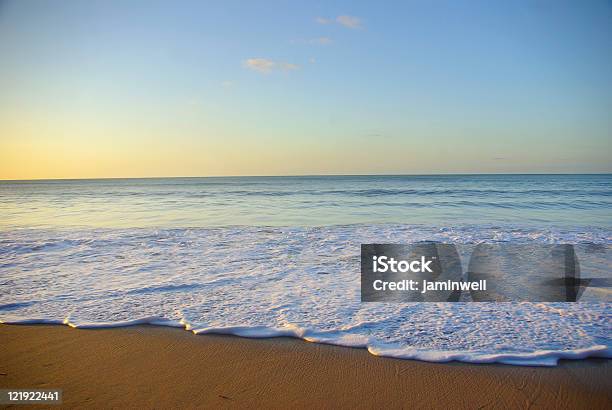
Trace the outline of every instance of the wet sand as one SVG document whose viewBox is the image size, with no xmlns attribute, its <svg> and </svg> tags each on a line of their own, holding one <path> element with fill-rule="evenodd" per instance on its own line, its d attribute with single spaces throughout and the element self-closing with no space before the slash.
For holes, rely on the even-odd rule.
<svg viewBox="0 0 612 410">
<path fill-rule="evenodd" d="M 375 357 L 365 350 L 310 343 L 289 338 L 251 339 L 219 335 L 195 335 L 182 329 L 148 326 L 107 329 L 76 329 L 54 325 L 0 325 L 0 388 L 63 388 L 63 407 L 107 408 L 248 407 L 288 408 L 305 406 L 320 408 L 523 408 L 612 408 L 612 365 L 605 359 L 565 361 L 553 368 L 500 365 L 475 365 L 460 363 L 431 363 Z"/>
</svg>

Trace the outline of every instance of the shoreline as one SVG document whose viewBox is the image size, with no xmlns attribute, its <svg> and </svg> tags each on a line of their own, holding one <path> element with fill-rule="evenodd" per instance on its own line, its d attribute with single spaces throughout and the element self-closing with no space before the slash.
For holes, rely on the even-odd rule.
<svg viewBox="0 0 612 410">
<path fill-rule="evenodd" d="M 561 360 L 557 367 L 529 367 L 499 364 L 437 363 L 378 357 L 363 349 L 342 347 L 284 337 L 264 339 L 253 339 L 227 335 L 208 334 L 197 337 L 183 329 L 160 326 L 142 325 L 119 328 L 77 329 L 59 325 L 18 325 L 0 324 L 0 337 L 4 345 L 0 352 L 0 388 L 63 388 L 63 407 L 188 407 L 229 405 L 233 407 L 346 406 L 365 408 L 385 406 L 393 408 L 408 407 L 531 407 L 609 408 L 612 401 L 612 365 L 608 359 Z"/>
<path fill-rule="evenodd" d="M 194 329 L 188 324 L 182 322 L 157 318 L 147 318 L 117 322 L 76 324 L 70 321 L 29 319 L 19 320 L 0 321 L 0 325 L 19 326 L 65 326 L 73 329 L 88 330 L 117 329 L 141 326 L 164 327 L 182 330 L 195 336 L 208 335 L 215 335 L 253 339 L 269 339 L 284 338 L 293 339 L 309 343 L 315 343 L 348 348 L 363 349 L 373 356 L 403 360 L 412 360 L 430 363 L 500 364 L 507 365 L 531 367 L 557 367 L 561 361 L 568 361 L 592 359 L 612 359 L 612 349 L 605 345 L 594 345 L 589 347 L 567 350 L 541 350 L 528 353 L 513 353 L 509 352 L 489 353 L 478 353 L 456 350 L 398 349 L 391 347 L 383 347 L 353 341 L 352 343 L 340 340 L 331 340 L 316 334 L 306 334 L 299 329 L 285 328 L 244 327 L 240 326 Z"/>
</svg>

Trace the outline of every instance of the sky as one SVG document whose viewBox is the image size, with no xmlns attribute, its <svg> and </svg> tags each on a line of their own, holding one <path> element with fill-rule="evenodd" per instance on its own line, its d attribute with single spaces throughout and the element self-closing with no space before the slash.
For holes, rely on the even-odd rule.
<svg viewBox="0 0 612 410">
<path fill-rule="evenodd" d="M 494 173 L 612 173 L 612 1 L 449 1 L 433 0 L 388 2 L 206 1 L 0 1 L 0 179 L 261 175 Z"/>
</svg>

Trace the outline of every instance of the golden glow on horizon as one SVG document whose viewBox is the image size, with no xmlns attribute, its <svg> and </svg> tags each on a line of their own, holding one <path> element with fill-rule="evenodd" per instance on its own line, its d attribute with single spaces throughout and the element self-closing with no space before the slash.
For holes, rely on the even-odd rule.
<svg viewBox="0 0 612 410">
<path fill-rule="evenodd" d="M 339 147 L 342 143 L 332 141 L 314 144 L 292 144 L 288 141 L 271 144 L 263 144 L 254 139 L 240 140 L 236 138 L 189 140 L 175 139 L 173 143 L 153 138 L 119 138 L 95 141 L 63 135 L 51 138 L 43 139 L 16 138 L 1 140 L 0 145 L 0 179 L 110 178 L 139 177 L 269 175 L 358 174 L 397 174 L 526 172 L 563 172 L 563 160 L 548 167 L 529 167 L 539 158 L 537 152 L 524 156 L 521 161 L 500 161 L 496 159 L 482 160 L 477 153 L 463 152 L 459 146 L 447 148 L 442 145 L 422 145 L 414 144 L 415 150 L 400 148 L 394 149 L 393 145 L 361 143 Z"/>
<path fill-rule="evenodd" d="M 182 136 L 174 136 L 176 125 L 153 130 L 136 122 L 129 127 L 111 129 L 94 124 L 43 117 L 44 127 L 35 121 L 27 122 L 16 118 L 11 122 L 0 125 L 0 133 L 11 137 L 0 140 L 0 179 L 106 178 L 121 177 L 214 176 L 233 175 L 279 175 L 407 172 L 418 173 L 428 168 L 426 156 L 409 162 L 397 153 L 382 163 L 372 160 L 373 155 L 384 157 L 386 146 L 373 144 L 363 138 L 352 144 L 346 139 L 329 139 L 324 142 L 310 142 L 302 135 L 291 134 L 289 138 L 243 136 L 244 130 L 225 130 L 187 129 Z M 40 117 L 32 117 L 42 122 Z"/>
<path fill-rule="evenodd" d="M 456 126 L 454 132 L 445 131 L 439 135 L 425 126 L 415 124 L 400 135 L 366 135 L 336 127 L 304 129 L 281 118 L 275 123 L 256 124 L 250 129 L 253 120 L 242 123 L 233 116 L 216 122 L 208 121 L 205 108 L 196 107 L 181 116 L 156 117 L 148 121 L 138 112 L 125 118 L 96 119 L 95 113 L 54 116 L 38 112 L 15 111 L 9 120 L 0 122 L 0 180 L 196 176 L 277 175 L 349 174 L 397 174 L 567 172 L 569 166 L 580 172 L 576 164 L 583 163 L 606 169 L 608 153 L 601 151 L 598 157 L 582 149 L 579 141 L 565 143 L 558 153 L 553 139 L 548 143 L 539 130 L 530 131 L 514 127 L 504 135 L 497 132 L 498 139 L 488 138 L 490 130 L 464 132 Z M 465 142 L 468 137 L 479 141 L 477 148 Z M 541 143 L 530 147 L 530 141 L 538 137 Z M 567 159 L 567 150 L 576 153 L 574 158 Z M 512 136 L 520 130 L 521 137 Z M 453 124 L 449 121 L 448 128 L 453 130 Z"/>
<path fill-rule="evenodd" d="M 132 2 L 88 2 L 30 3 L 10 0 L 0 3 L 0 180 L 13 179 L 266 175 L 489 173 L 612 173 L 611 102 L 610 6 L 572 2 L 551 8 L 527 8 L 519 3 L 500 8 L 477 3 L 466 7 L 433 7 L 425 2 L 405 4 L 383 11 L 365 7 L 339 15 L 329 4 L 319 10 L 286 2 L 235 8 L 222 3 L 189 2 L 178 8 L 164 2 L 144 8 Z M 439 24 L 463 20 L 467 15 L 475 24 Z"/>
</svg>

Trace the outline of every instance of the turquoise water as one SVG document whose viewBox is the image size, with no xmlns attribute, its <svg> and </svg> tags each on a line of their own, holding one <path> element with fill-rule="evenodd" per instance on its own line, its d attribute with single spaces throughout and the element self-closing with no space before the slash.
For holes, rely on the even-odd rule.
<svg viewBox="0 0 612 410">
<path fill-rule="evenodd" d="M 612 174 L 600 175 L 490 175 L 267 177 L 185 178 L 27 181 L 0 181 L 0 227 L 176 227 L 249 226 L 316 226 L 381 223 L 420 224 L 431 226 L 447 226 L 471 224 L 497 224 L 535 227 L 576 226 L 612 227 Z"/>
<path fill-rule="evenodd" d="M 364 243 L 408 243 L 434 241 L 456 244 L 464 269 L 477 243 L 574 244 L 583 278 L 610 278 L 612 262 L 612 175 L 458 175 L 454 176 L 401 176 L 194 178 L 0 182 L 0 323 L 62 323 L 77 327 L 106 327 L 145 323 L 182 327 L 195 333 L 227 333 L 249 337 L 292 336 L 310 341 L 365 348 L 377 355 L 433 361 L 500 362 L 513 364 L 554 365 L 561 358 L 612 357 L 612 289 L 602 286 L 589 285 L 579 303 L 470 303 L 470 294 L 461 295 L 460 303 L 360 303 L 360 246 Z M 518 269 L 506 280 L 513 285 L 522 283 L 526 273 Z"/>
</svg>

